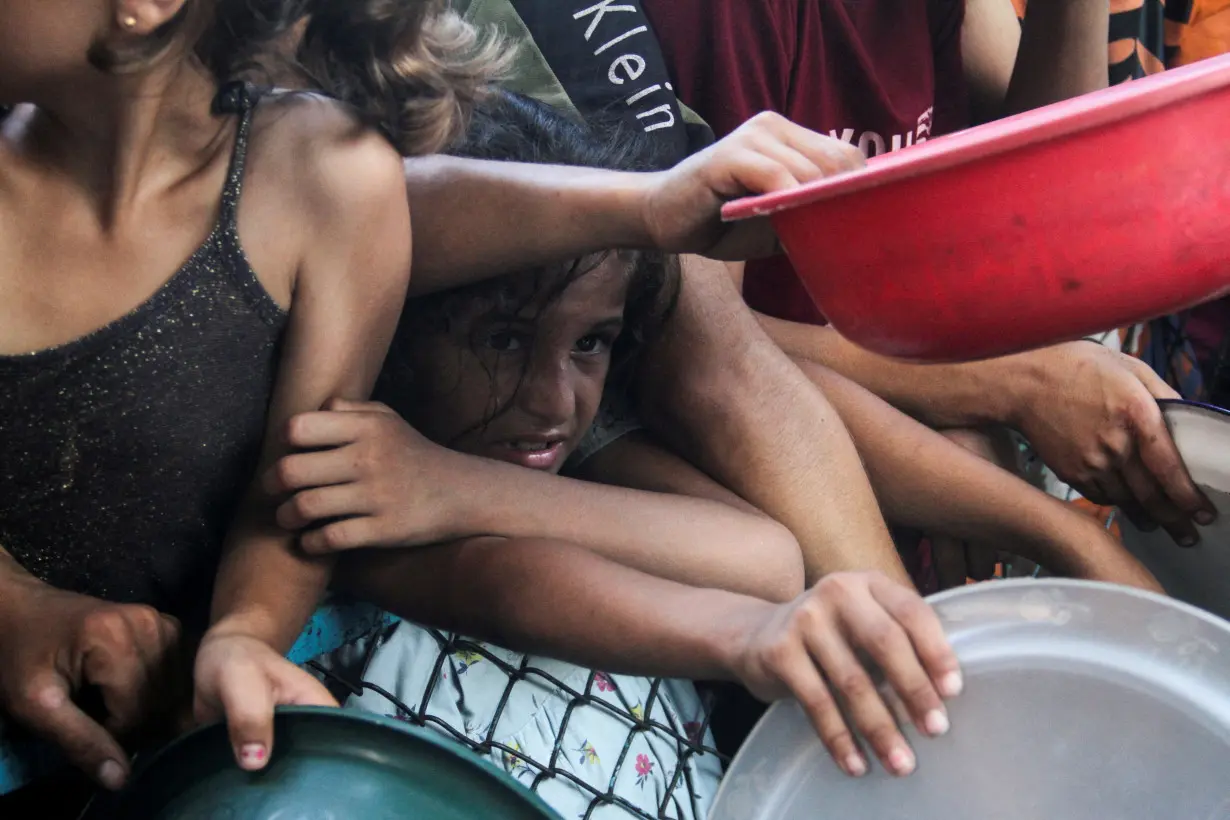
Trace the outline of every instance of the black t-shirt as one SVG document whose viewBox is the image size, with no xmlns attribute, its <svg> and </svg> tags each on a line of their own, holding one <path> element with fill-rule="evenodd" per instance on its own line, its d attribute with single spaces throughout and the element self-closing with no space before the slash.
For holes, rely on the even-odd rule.
<svg viewBox="0 0 1230 820">
<path fill-rule="evenodd" d="M 506 21 L 510 6 L 528 32 L 531 43 L 525 43 L 517 65 L 519 74 L 510 85 L 526 95 L 545 98 L 545 90 L 526 86 L 526 78 L 553 77 L 578 113 L 588 119 L 617 120 L 653 139 L 661 165 L 669 166 L 713 142 L 713 134 L 701 120 L 680 107 L 654 31 L 637 0 L 471 0 L 459 4 L 476 24 Z"/>
</svg>

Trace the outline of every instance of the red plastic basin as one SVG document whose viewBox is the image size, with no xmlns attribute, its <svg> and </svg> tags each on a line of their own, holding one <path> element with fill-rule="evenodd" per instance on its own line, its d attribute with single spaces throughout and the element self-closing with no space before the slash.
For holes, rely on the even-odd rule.
<svg viewBox="0 0 1230 820">
<path fill-rule="evenodd" d="M 816 305 L 843 335 L 877 353 L 920 361 L 949 361 L 990 357 L 1070 339 L 1170 313 L 1230 292 L 1230 59 L 1227 55 L 941 138 L 870 161 L 866 169 L 786 191 L 729 203 L 722 213 L 728 221 L 768 214 L 790 258 Z"/>
</svg>

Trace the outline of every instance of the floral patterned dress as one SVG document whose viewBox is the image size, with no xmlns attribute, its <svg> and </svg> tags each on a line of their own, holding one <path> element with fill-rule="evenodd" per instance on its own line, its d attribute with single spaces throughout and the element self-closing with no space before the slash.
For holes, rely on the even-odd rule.
<svg viewBox="0 0 1230 820">
<path fill-rule="evenodd" d="M 613 675 L 538 656 L 529 656 L 484 643 L 473 643 L 404 621 L 376 638 L 361 678 L 395 696 L 407 708 L 403 712 L 382 694 L 369 690 L 348 700 L 347 706 L 429 725 L 485 753 L 491 761 L 532 789 L 564 818 L 629 818 L 639 812 L 650 817 L 704 820 L 722 774 L 705 721 L 705 709 L 692 682 Z"/>
</svg>

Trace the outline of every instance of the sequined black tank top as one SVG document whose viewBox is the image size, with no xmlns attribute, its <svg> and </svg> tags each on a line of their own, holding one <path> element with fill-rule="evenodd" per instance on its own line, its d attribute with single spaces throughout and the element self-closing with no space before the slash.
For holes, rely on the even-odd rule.
<svg viewBox="0 0 1230 820">
<path fill-rule="evenodd" d="M 259 454 L 286 315 L 259 283 L 240 246 L 236 223 L 255 96 L 242 86 L 232 86 L 219 96 L 217 108 L 240 119 L 217 224 L 204 244 L 149 300 L 124 317 L 69 344 L 25 355 L 0 356 L 0 544 L 34 575 L 55 586 L 119 602 L 144 602 L 177 616 L 192 628 L 204 625 L 222 540 L 251 478 Z"/>
</svg>

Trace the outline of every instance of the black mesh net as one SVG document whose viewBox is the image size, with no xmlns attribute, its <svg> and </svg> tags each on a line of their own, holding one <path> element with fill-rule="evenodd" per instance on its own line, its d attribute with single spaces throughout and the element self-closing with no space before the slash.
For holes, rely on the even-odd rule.
<svg viewBox="0 0 1230 820">
<path fill-rule="evenodd" d="M 371 692 L 388 702 L 387 713 L 416 726 L 436 729 L 485 759 L 496 759 L 535 793 L 552 781 L 567 781 L 584 796 L 585 809 L 577 816 L 586 820 L 605 807 L 614 807 L 629 817 L 703 820 L 704 812 L 690 763 L 705 756 L 724 767 L 728 758 L 706 743 L 714 699 L 713 693 L 702 694 L 703 717 L 695 724 L 656 717 L 670 713 L 655 707 L 666 681 L 654 679 L 642 704 L 615 704 L 598 690 L 611 685 L 602 672 L 590 671 L 583 687 L 575 688 L 547 671 L 533 665 L 527 655 L 514 664 L 494 654 L 487 646 L 457 635 L 426 629 L 439 648 L 433 661 L 427 684 L 419 701 L 408 704 L 383 687 L 366 679 L 372 656 L 382 641 L 377 636 L 365 642 L 362 661 L 340 664 L 317 660 L 308 664 L 342 702 Z M 476 732 L 469 726 L 457 726 L 433 709 L 433 695 L 450 672 L 455 673 L 455 658 L 467 659 L 471 664 L 480 659 L 498 669 L 507 679 L 490 722 Z M 497 739 L 497 728 L 517 686 L 529 683 L 545 686 L 567 701 L 549 753 L 534 755 L 516 745 Z M 569 749 L 566 739 L 572 719 L 583 708 L 599 709 L 614 720 L 607 725 L 621 725 L 626 735 L 603 789 L 575 774 L 570 756 L 593 754 L 592 749 Z M 665 773 L 666 787 L 654 812 L 634 804 L 615 791 L 621 775 L 631 766 L 642 777 L 647 762 L 631 755 L 634 741 L 639 735 L 654 735 L 660 749 L 663 742 L 673 749 L 673 771 Z M 397 628 L 396 624 L 382 628 L 384 638 Z M 462 716 L 468 713 L 465 703 L 456 704 Z"/>
</svg>

